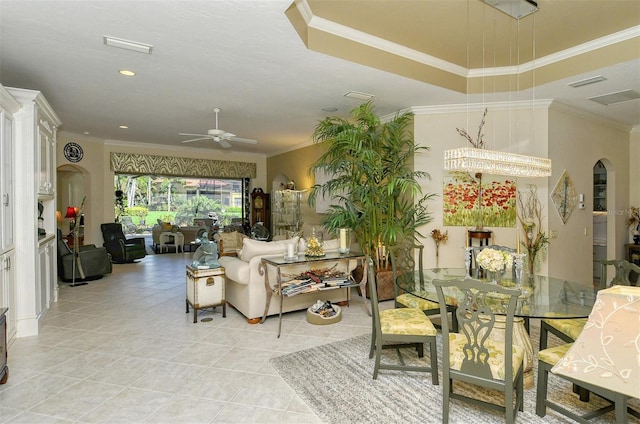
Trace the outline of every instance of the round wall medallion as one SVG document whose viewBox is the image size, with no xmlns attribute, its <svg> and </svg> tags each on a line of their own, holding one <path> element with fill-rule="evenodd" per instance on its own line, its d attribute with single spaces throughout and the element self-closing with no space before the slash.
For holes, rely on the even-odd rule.
<svg viewBox="0 0 640 424">
<path fill-rule="evenodd" d="M 78 162 L 82 160 L 83 156 L 83 151 L 82 147 L 78 144 L 73 142 L 68 142 L 64 147 L 64 155 L 67 160 L 71 162 Z"/>
</svg>

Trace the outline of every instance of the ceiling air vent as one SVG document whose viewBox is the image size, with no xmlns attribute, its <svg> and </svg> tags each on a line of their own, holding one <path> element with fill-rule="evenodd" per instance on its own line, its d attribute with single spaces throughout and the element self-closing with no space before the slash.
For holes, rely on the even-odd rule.
<svg viewBox="0 0 640 424">
<path fill-rule="evenodd" d="M 606 79 L 606 78 L 601 75 L 591 77 L 576 81 L 567 84 L 570 86 L 576 88 L 596 83 L 607 80 Z"/>
<path fill-rule="evenodd" d="M 375 95 L 354 91 L 350 91 L 346 93 L 345 92 L 344 96 L 351 98 L 362 100 L 369 100 L 376 96 L 373 96 Z"/>
<path fill-rule="evenodd" d="M 593 101 L 607 106 L 610 105 L 629 101 L 633 100 L 640 99 L 640 93 L 634 90 L 626 90 L 602 95 L 588 98 L 588 99 Z"/>
</svg>

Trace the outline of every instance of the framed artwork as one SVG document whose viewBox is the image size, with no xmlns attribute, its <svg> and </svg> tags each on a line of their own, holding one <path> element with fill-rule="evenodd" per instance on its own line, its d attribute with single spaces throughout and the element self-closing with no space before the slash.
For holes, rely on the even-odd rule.
<svg viewBox="0 0 640 424">
<path fill-rule="evenodd" d="M 516 223 L 516 183 L 514 179 L 499 176 L 485 175 L 478 178 L 467 173 L 457 172 L 452 172 L 444 176 L 443 199 L 443 226 L 459 226 L 476 227 L 480 221 L 484 227 L 514 227 Z M 480 194 L 481 204 L 478 209 L 478 198 Z"/>
<path fill-rule="evenodd" d="M 566 169 L 565 169 L 556 184 L 551 194 L 551 198 L 554 205 L 562 220 L 563 224 L 566 224 L 572 211 L 578 202 L 578 196 L 577 194 L 571 178 Z"/>
</svg>

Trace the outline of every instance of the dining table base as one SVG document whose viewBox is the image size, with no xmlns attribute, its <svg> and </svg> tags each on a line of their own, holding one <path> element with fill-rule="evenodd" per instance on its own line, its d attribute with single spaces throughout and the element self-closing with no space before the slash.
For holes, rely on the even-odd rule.
<svg viewBox="0 0 640 424">
<path fill-rule="evenodd" d="M 513 334 L 513 344 L 524 348 L 524 376 L 524 389 L 530 389 L 534 388 L 533 364 L 534 358 L 534 352 L 530 337 L 526 329 L 524 317 L 514 317 Z M 498 341 L 505 341 L 505 317 L 500 315 L 495 315 L 496 322 L 491 334 L 491 339 Z"/>
</svg>

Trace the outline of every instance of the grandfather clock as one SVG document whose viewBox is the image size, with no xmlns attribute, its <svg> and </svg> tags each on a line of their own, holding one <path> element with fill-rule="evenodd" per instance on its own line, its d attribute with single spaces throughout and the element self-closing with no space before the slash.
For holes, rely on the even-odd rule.
<svg viewBox="0 0 640 424">
<path fill-rule="evenodd" d="M 270 228 L 270 203 L 269 194 L 263 192 L 262 188 L 255 188 L 251 194 L 251 225 L 253 226 L 258 222 L 262 222 L 264 227 L 268 229 Z"/>
</svg>

